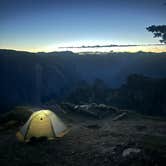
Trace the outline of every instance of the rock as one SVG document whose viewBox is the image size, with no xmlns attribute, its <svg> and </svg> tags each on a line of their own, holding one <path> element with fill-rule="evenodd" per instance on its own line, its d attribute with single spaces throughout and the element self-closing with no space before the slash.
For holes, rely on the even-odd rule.
<svg viewBox="0 0 166 166">
<path fill-rule="evenodd" d="M 98 129 L 102 127 L 97 124 L 88 124 L 90 125 L 86 125 L 85 127 L 91 129 Z"/>
<path fill-rule="evenodd" d="M 148 128 L 144 125 L 135 125 L 135 128 L 139 131 L 144 131 Z"/>
<path fill-rule="evenodd" d="M 11 120 L 4 124 L 6 127 L 10 127 L 16 125 L 17 123 L 17 121 L 13 120 Z"/>
<path fill-rule="evenodd" d="M 90 108 L 90 105 L 86 104 L 88 105 L 80 105 L 78 108 L 82 109 L 87 110 Z"/>
<path fill-rule="evenodd" d="M 60 105 L 62 108 L 63 109 L 66 111 L 74 111 L 76 109 L 73 107 L 77 106 L 68 102 L 65 103 L 61 103 L 61 105 Z"/>
<path fill-rule="evenodd" d="M 113 118 L 113 121 L 116 121 L 124 118 L 127 114 L 128 113 L 124 112 L 120 114 Z"/>
<path fill-rule="evenodd" d="M 130 156 L 132 154 L 136 154 L 141 152 L 141 149 L 135 148 L 129 148 L 125 149 L 122 153 L 122 156 L 125 157 Z"/>
<path fill-rule="evenodd" d="M 74 108 L 75 110 L 79 108 L 79 105 L 75 105 Z"/>
<path fill-rule="evenodd" d="M 63 103 L 62 108 L 63 106 L 64 110 L 68 110 L 74 112 L 80 113 L 91 116 L 95 118 L 101 119 L 102 118 L 108 115 L 109 114 L 117 113 L 119 110 L 118 108 L 103 104 L 98 104 L 94 103 L 86 104 L 76 105 L 69 103 Z"/>
<path fill-rule="evenodd" d="M 10 126 L 10 122 L 13 126 L 13 123 L 17 123 L 16 122 L 20 124 L 23 123 L 25 123 L 33 112 L 32 109 L 35 110 L 35 107 L 34 109 L 30 107 L 26 107 L 21 106 L 17 107 L 16 107 L 10 111 L 5 113 L 1 115 L 0 122 L 0 124 L 6 124 L 8 127 L 8 123 L 7 125 L 8 122 Z"/>
<path fill-rule="evenodd" d="M 14 128 L 18 126 L 18 121 L 14 120 L 10 120 L 4 123 L 1 123 L 0 126 L 1 124 L 0 129 L 1 130 L 11 129 Z"/>
</svg>

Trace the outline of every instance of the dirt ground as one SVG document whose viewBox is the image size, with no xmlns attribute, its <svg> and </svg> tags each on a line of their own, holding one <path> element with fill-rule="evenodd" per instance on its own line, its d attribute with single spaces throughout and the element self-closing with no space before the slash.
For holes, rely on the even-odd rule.
<svg viewBox="0 0 166 166">
<path fill-rule="evenodd" d="M 133 115 L 128 116 L 121 120 L 113 121 L 111 116 L 98 120 L 90 117 L 68 113 L 63 116 L 63 119 L 70 128 L 70 132 L 62 138 L 52 141 L 40 141 L 28 143 L 21 143 L 17 141 L 15 135 L 17 128 L 0 131 L 0 165 L 3 166 L 64 166 L 87 166 L 85 165 L 94 166 L 120 166 L 118 165 L 127 166 L 153 166 L 166 165 L 166 121 L 149 117 Z M 125 150 L 131 152 L 125 154 Z"/>
</svg>

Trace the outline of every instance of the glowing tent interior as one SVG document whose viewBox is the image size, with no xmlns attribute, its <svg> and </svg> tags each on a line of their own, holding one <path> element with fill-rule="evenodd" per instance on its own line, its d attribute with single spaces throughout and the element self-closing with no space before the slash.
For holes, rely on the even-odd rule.
<svg viewBox="0 0 166 166">
<path fill-rule="evenodd" d="M 45 137 L 49 140 L 55 139 L 57 137 L 62 137 L 69 131 L 68 129 L 58 116 L 53 112 L 49 110 L 39 110 L 41 111 L 34 112 L 29 119 L 20 130 L 20 131 L 17 132 L 16 137 L 17 137 L 19 141 L 23 141 L 28 142 L 33 138 L 36 138 Z"/>
</svg>

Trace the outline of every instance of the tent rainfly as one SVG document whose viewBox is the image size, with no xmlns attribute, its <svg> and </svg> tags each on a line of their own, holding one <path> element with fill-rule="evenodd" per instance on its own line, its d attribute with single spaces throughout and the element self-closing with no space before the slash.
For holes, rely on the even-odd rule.
<svg viewBox="0 0 166 166">
<path fill-rule="evenodd" d="M 23 141 L 28 142 L 33 138 L 47 137 L 48 140 L 51 140 L 56 138 L 57 137 L 62 137 L 69 131 L 63 122 L 59 119 L 55 113 L 49 110 L 39 110 L 41 111 L 34 112 L 29 119 L 20 130 L 20 131 L 17 132 L 16 137 L 17 137 L 19 141 Z"/>
</svg>

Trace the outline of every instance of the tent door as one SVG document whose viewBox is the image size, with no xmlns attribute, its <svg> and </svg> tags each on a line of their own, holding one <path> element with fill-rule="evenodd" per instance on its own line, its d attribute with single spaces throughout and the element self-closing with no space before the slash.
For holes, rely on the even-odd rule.
<svg viewBox="0 0 166 166">
<path fill-rule="evenodd" d="M 29 139 L 33 137 L 45 137 L 50 138 L 54 137 L 53 134 L 52 128 L 51 126 L 51 122 L 48 116 L 44 114 L 39 115 L 41 114 L 38 115 L 33 117 L 32 118 L 32 119 L 29 125 L 29 130 L 28 128 L 26 139 Z"/>
</svg>

